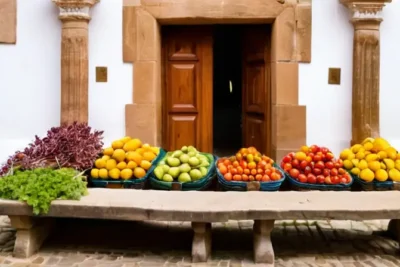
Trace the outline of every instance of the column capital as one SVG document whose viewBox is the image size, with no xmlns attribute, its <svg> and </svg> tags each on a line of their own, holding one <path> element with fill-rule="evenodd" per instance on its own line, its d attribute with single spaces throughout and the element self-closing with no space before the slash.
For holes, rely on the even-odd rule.
<svg viewBox="0 0 400 267">
<path fill-rule="evenodd" d="M 352 16 L 351 21 L 354 25 L 356 29 L 363 29 L 378 30 L 379 26 L 383 19 L 382 14 L 382 10 L 386 3 L 390 3 L 392 0 L 339 0 L 342 4 L 346 6 L 350 11 Z"/>
<path fill-rule="evenodd" d="M 56 4 L 59 8 L 60 12 L 59 15 L 59 19 L 63 21 L 68 20 L 84 20 L 88 21 L 91 19 L 90 14 L 90 8 L 100 1 L 101 0 L 52 0 L 52 2 Z"/>
</svg>

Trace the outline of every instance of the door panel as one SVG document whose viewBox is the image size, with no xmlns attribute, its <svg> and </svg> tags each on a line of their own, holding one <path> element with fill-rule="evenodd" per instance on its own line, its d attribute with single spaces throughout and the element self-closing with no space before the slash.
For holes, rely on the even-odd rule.
<svg viewBox="0 0 400 267">
<path fill-rule="evenodd" d="M 170 145 L 171 147 L 180 148 L 185 145 L 191 144 L 197 147 L 199 144 L 196 139 L 197 139 L 197 115 L 168 115 L 168 123 L 169 127 L 168 132 L 168 136 L 172 136 Z"/>
<path fill-rule="evenodd" d="M 243 27 L 243 49 L 242 51 L 243 65 L 243 138 L 245 147 L 254 146 L 261 152 L 270 155 L 272 151 L 271 146 L 271 114 L 270 69 L 270 30 L 267 25 L 253 26 Z"/>
<path fill-rule="evenodd" d="M 212 28 L 208 26 L 171 26 L 163 29 L 162 36 L 162 50 L 163 68 L 162 72 L 163 80 L 163 147 L 168 150 L 180 149 L 184 145 L 192 145 L 205 152 L 212 152 L 213 147 L 212 140 L 212 133 L 213 117 L 212 104 L 213 100 L 212 95 L 212 73 L 213 69 L 212 60 Z"/>
</svg>

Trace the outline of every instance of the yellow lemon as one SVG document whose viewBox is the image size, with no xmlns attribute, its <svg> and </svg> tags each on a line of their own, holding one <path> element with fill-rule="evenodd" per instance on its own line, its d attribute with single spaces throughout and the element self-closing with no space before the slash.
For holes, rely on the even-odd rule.
<svg viewBox="0 0 400 267">
<path fill-rule="evenodd" d="M 384 151 L 387 153 L 387 157 L 393 160 L 396 160 L 397 158 L 397 151 L 392 147 L 390 147 Z"/>
<path fill-rule="evenodd" d="M 151 146 L 147 143 L 146 143 L 142 145 L 142 149 L 143 148 L 147 151 L 151 149 Z"/>
<path fill-rule="evenodd" d="M 370 152 L 372 151 L 366 151 L 364 152 L 365 156 L 366 156 L 372 153 Z"/>
<path fill-rule="evenodd" d="M 100 168 L 98 175 L 99 173 L 99 177 L 103 179 L 107 179 L 108 177 L 108 173 L 107 169 L 102 168 L 101 170 Z"/>
<path fill-rule="evenodd" d="M 374 139 L 375 138 L 369 137 L 363 140 L 365 141 L 362 142 L 362 146 L 363 145 L 368 142 L 372 143 L 373 145 Z"/>
<path fill-rule="evenodd" d="M 366 156 L 365 159 L 367 162 L 375 161 L 378 160 L 379 156 L 376 154 L 370 154 Z"/>
<path fill-rule="evenodd" d="M 357 167 L 360 161 L 359 159 L 352 159 L 351 161 L 355 167 Z"/>
<path fill-rule="evenodd" d="M 106 155 L 105 155 L 101 157 L 103 158 L 102 159 L 106 161 L 110 159 L 110 156 Z"/>
<path fill-rule="evenodd" d="M 111 147 L 104 149 L 103 152 L 104 155 L 112 156 L 112 155 L 114 151 L 115 150 Z"/>
<path fill-rule="evenodd" d="M 95 168 L 94 167 L 91 171 L 91 177 L 95 179 L 98 178 L 99 178 L 99 169 Z"/>
<path fill-rule="evenodd" d="M 151 151 L 155 154 L 158 155 L 160 150 L 160 148 L 158 147 L 151 147 Z"/>
<path fill-rule="evenodd" d="M 141 155 L 143 155 L 143 153 L 147 150 L 143 148 L 139 148 L 134 151 L 138 153 Z"/>
<path fill-rule="evenodd" d="M 358 163 L 357 167 L 361 170 L 367 169 L 368 167 L 368 162 L 367 164 L 366 160 L 362 160 Z"/>
<path fill-rule="evenodd" d="M 396 159 L 400 159 L 400 154 L 399 152 L 396 156 Z"/>
<path fill-rule="evenodd" d="M 114 150 L 123 148 L 124 144 L 121 140 L 117 140 L 112 142 L 112 147 Z"/>
<path fill-rule="evenodd" d="M 392 181 L 399 182 L 400 180 L 400 171 L 396 169 L 391 169 L 389 172 L 389 176 Z"/>
<path fill-rule="evenodd" d="M 380 159 L 384 159 L 387 158 L 387 153 L 384 151 L 380 151 L 376 154 L 378 155 Z"/>
<path fill-rule="evenodd" d="M 123 162 L 119 162 L 117 165 L 117 168 L 121 170 L 125 169 L 127 166 L 126 162 L 122 161 Z"/>
<path fill-rule="evenodd" d="M 354 165 L 353 164 L 350 160 L 347 159 L 343 161 L 343 166 L 344 164 L 345 169 L 349 170 L 353 168 Z"/>
<path fill-rule="evenodd" d="M 116 168 L 117 163 L 115 159 L 111 159 L 107 161 L 106 164 L 106 169 L 109 170 Z"/>
<path fill-rule="evenodd" d="M 351 169 L 351 173 L 358 176 L 360 172 L 360 169 L 355 167 L 356 168 Z"/>
<path fill-rule="evenodd" d="M 115 179 L 119 179 L 120 177 L 120 170 L 116 168 L 115 168 L 111 170 L 110 169 L 109 174 L 110 178 Z"/>
<path fill-rule="evenodd" d="M 354 154 L 356 154 L 361 150 L 359 149 L 363 148 L 363 146 L 359 144 L 356 144 L 352 146 L 351 149 Z"/>
<path fill-rule="evenodd" d="M 139 165 L 142 160 L 142 156 L 138 153 L 136 151 L 134 152 L 130 151 L 132 152 L 128 152 L 127 155 L 126 159 L 129 161 L 133 161 L 137 164 Z"/>
<path fill-rule="evenodd" d="M 375 176 L 374 172 L 369 169 L 364 169 L 360 172 L 359 176 L 361 179 L 367 182 L 370 182 L 374 180 Z"/>
<path fill-rule="evenodd" d="M 400 170 L 400 163 L 397 163 L 396 161 L 395 165 L 395 169 Z"/>
<path fill-rule="evenodd" d="M 132 139 L 131 138 L 130 136 L 126 136 L 122 138 L 121 137 L 121 141 L 125 144 Z"/>
<path fill-rule="evenodd" d="M 147 151 L 143 153 L 143 159 L 151 162 L 152 161 L 153 161 L 156 156 L 152 151 Z"/>
<path fill-rule="evenodd" d="M 386 163 L 380 162 L 381 167 L 380 168 L 384 170 L 388 169 L 386 168 L 388 167 L 384 164 Z"/>
<path fill-rule="evenodd" d="M 140 166 L 141 167 L 146 170 L 150 169 L 151 165 L 152 164 L 148 161 L 146 160 L 142 160 L 144 161 L 141 161 Z"/>
<path fill-rule="evenodd" d="M 130 179 L 133 175 L 133 171 L 130 169 L 123 169 L 120 174 L 121 178 L 125 180 L 128 179 Z"/>
<path fill-rule="evenodd" d="M 379 161 L 372 161 L 368 163 L 368 165 L 369 169 L 370 169 L 374 172 L 375 172 L 380 169 L 381 165 Z"/>
<path fill-rule="evenodd" d="M 121 162 L 125 160 L 126 154 L 125 156 L 125 151 L 122 149 L 116 149 L 113 154 L 112 157 L 113 158 L 119 162 Z"/>
<path fill-rule="evenodd" d="M 379 171 L 378 169 L 375 173 L 375 176 L 376 180 L 383 182 L 387 180 L 388 178 L 388 174 L 385 170 L 381 169 Z"/>
<path fill-rule="evenodd" d="M 367 151 L 368 151 L 372 150 L 373 146 L 374 145 L 370 142 L 367 142 L 363 144 L 364 149 Z"/>
<path fill-rule="evenodd" d="M 383 161 L 385 165 L 387 168 L 388 169 L 393 169 L 395 166 L 395 162 L 391 159 L 384 159 Z"/>
<path fill-rule="evenodd" d="M 141 147 L 142 143 L 139 139 L 135 138 L 136 139 L 133 139 L 127 142 L 123 147 L 123 148 L 126 152 L 130 151 L 134 151 L 139 148 Z"/>
<path fill-rule="evenodd" d="M 365 157 L 365 153 L 363 151 L 359 151 L 356 155 L 356 158 L 359 159 L 364 159 Z"/>
<path fill-rule="evenodd" d="M 350 153 L 347 158 L 348 159 L 350 160 L 355 159 L 355 154 L 354 153 Z"/>
<path fill-rule="evenodd" d="M 101 159 L 97 159 L 95 162 L 95 164 L 96 168 L 100 169 L 105 167 L 106 166 L 106 162 L 105 160 L 100 158 Z"/>
<path fill-rule="evenodd" d="M 340 154 L 340 158 L 343 160 L 348 159 L 348 156 L 353 153 L 352 152 L 351 150 L 347 148 L 348 149 L 344 149 Z"/>
<path fill-rule="evenodd" d="M 377 152 L 385 150 L 390 147 L 390 144 L 385 139 L 381 138 L 376 138 L 373 143 L 373 150 Z"/>
<path fill-rule="evenodd" d="M 129 161 L 127 165 L 127 168 L 132 169 L 136 168 L 138 166 L 136 162 L 134 161 Z"/>
<path fill-rule="evenodd" d="M 135 168 L 133 173 L 135 177 L 139 179 L 144 177 L 146 175 L 146 171 L 142 168 L 140 167 L 136 167 L 138 168 Z"/>
</svg>

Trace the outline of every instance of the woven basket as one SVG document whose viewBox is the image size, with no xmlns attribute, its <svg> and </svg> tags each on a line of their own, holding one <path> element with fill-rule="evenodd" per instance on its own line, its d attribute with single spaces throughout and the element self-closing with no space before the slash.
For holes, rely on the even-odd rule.
<svg viewBox="0 0 400 267">
<path fill-rule="evenodd" d="M 200 179 L 196 181 L 183 183 L 179 182 L 168 182 L 162 181 L 157 178 L 154 173 L 154 168 L 150 174 L 150 184 L 151 188 L 161 190 L 184 191 L 203 191 L 209 188 L 212 182 L 215 177 L 215 158 L 213 155 L 206 153 L 199 153 L 206 156 L 210 161 L 210 166 L 208 167 L 208 171 L 206 175 Z M 164 159 L 172 153 L 168 152 L 163 158 Z"/>
<path fill-rule="evenodd" d="M 383 191 L 400 190 L 400 182 L 387 181 L 383 182 L 375 181 L 375 180 L 371 182 L 366 182 L 359 178 L 357 175 L 351 174 L 353 178 L 358 185 L 360 185 L 361 189 L 365 191 Z"/>
<path fill-rule="evenodd" d="M 319 191 L 350 191 L 353 183 L 354 179 L 351 179 L 350 183 L 346 184 L 335 184 L 331 185 L 323 184 L 310 184 L 302 183 L 296 180 L 292 177 L 286 172 L 285 172 L 292 189 L 298 191 L 314 191 L 312 190 Z"/>
<path fill-rule="evenodd" d="M 119 180 L 113 179 L 101 179 L 99 178 L 95 179 L 91 177 L 89 177 L 89 181 L 91 186 L 93 187 L 102 188 L 114 188 L 137 189 L 144 189 L 150 176 L 150 174 L 161 159 L 165 156 L 166 152 L 161 147 L 159 153 L 155 159 L 151 162 L 152 164 L 150 168 L 147 172 L 145 176 L 139 179 L 133 178 L 128 180 L 118 179 Z"/>
<path fill-rule="evenodd" d="M 253 181 L 249 182 L 241 181 L 227 181 L 220 172 L 217 166 L 216 167 L 216 171 L 218 179 L 219 187 L 224 191 L 278 191 L 280 187 L 285 179 L 285 174 L 281 169 L 279 166 L 274 163 L 274 167 L 282 174 L 282 178 L 280 180 L 276 181 L 265 182 Z M 217 160 L 215 164 L 217 165 Z"/>
</svg>

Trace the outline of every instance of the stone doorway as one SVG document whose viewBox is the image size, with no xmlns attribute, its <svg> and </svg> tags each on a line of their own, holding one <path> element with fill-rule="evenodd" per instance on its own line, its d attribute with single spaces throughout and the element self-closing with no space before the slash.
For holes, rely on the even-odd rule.
<svg viewBox="0 0 400 267">
<path fill-rule="evenodd" d="M 134 63 L 133 84 L 133 102 L 126 106 L 126 134 L 138 137 L 149 143 L 162 145 L 162 112 L 161 59 L 161 42 L 160 25 L 222 24 L 234 23 L 239 24 L 272 24 L 271 43 L 271 88 L 272 116 L 271 129 L 272 157 L 279 159 L 286 153 L 293 150 L 306 143 L 306 107 L 298 104 L 298 62 L 311 62 L 311 1 L 295 0 L 228 0 L 220 1 L 210 0 L 206 1 L 188 0 L 173 1 L 169 0 L 125 0 L 123 11 L 123 54 L 125 62 L 130 62 Z"/>
</svg>

